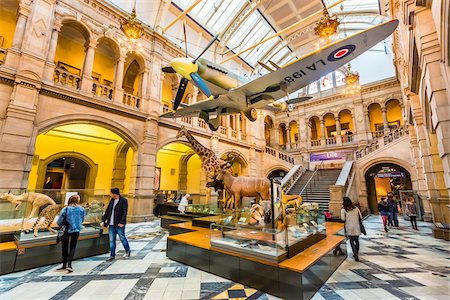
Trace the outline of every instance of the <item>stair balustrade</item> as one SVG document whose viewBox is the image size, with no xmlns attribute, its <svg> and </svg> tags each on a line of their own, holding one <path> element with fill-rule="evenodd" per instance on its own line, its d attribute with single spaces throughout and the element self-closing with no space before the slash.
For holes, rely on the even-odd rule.
<svg viewBox="0 0 450 300">
<path fill-rule="evenodd" d="M 291 164 L 295 164 L 295 160 L 294 157 L 288 154 L 277 150 L 268 146 L 266 146 L 265 149 L 265 153 L 270 155 L 274 157 L 289 163 Z"/>
<path fill-rule="evenodd" d="M 376 139 L 382 137 L 384 134 L 384 130 L 378 130 L 373 132 L 372 133 L 372 139 Z"/>
<path fill-rule="evenodd" d="M 373 141 L 364 147 L 356 151 L 355 152 L 355 158 L 356 160 L 360 159 L 369 154 L 397 140 L 402 137 L 407 136 L 409 133 L 408 125 L 404 125 L 404 126 L 398 128 L 383 135 L 377 140 Z"/>
</svg>

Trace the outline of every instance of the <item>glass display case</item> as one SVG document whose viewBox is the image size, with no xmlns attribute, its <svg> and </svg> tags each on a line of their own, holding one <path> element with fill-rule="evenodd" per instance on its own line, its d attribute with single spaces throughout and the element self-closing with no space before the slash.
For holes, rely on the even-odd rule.
<svg viewBox="0 0 450 300">
<path fill-rule="evenodd" d="M 211 224 L 211 246 L 214 248 L 238 253 L 244 255 L 263 260 L 275 262 L 279 262 L 283 260 L 287 257 L 286 244 L 286 237 L 285 230 L 279 230 L 270 228 L 258 227 L 244 227 L 215 224 Z"/>
<path fill-rule="evenodd" d="M 225 210 L 215 224 L 211 224 L 211 246 L 225 250 L 234 251 L 245 254 L 250 254 L 261 259 L 272 261 L 280 261 L 288 257 L 292 257 L 315 243 L 326 237 L 325 218 L 319 214 L 319 205 L 316 203 L 305 203 L 295 207 L 284 206 L 275 204 L 274 209 L 275 213 L 272 215 L 270 208 L 263 204 L 255 204 L 250 208 L 246 207 L 241 209 L 231 210 Z M 282 214 L 283 206 L 286 212 Z"/>
<path fill-rule="evenodd" d="M 33 241 L 40 241 L 49 239 L 54 240 L 58 226 L 56 222 L 63 207 L 67 205 L 68 198 L 73 195 L 80 195 L 80 205 L 85 208 L 86 213 L 82 231 L 80 235 L 98 234 L 100 230 L 100 224 L 105 206 L 105 202 L 109 200 L 109 196 L 105 195 L 103 190 L 41 190 L 9 189 L 7 190 L 0 190 L 0 235 L 5 234 L 15 234 L 15 239 L 20 244 Z"/>
<path fill-rule="evenodd" d="M 185 212 L 187 213 L 194 214 L 199 214 L 207 216 L 208 215 L 217 215 L 222 213 L 222 210 L 214 203 L 210 203 L 208 204 L 189 204 L 186 208 Z"/>
</svg>

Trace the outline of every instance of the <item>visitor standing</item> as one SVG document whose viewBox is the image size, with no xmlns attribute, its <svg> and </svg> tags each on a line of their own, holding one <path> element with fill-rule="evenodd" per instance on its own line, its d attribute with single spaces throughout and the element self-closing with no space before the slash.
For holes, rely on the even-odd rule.
<svg viewBox="0 0 450 300">
<path fill-rule="evenodd" d="M 156 199 L 156 215 L 158 216 L 162 215 L 162 212 L 163 206 L 165 202 L 165 194 L 161 191 L 157 194 Z"/>
<path fill-rule="evenodd" d="M 63 209 L 57 221 L 57 225 L 61 226 L 65 223 L 67 227 L 68 225 L 67 232 L 68 234 L 66 238 L 61 241 L 62 247 L 62 253 L 63 263 L 62 267 L 55 270 L 58 271 L 66 271 L 69 273 L 73 272 L 72 261 L 75 254 L 75 250 L 79 234 L 81 230 L 85 215 L 85 209 L 78 205 L 80 200 L 80 195 L 72 195 L 68 200 L 68 206 Z"/>
<path fill-rule="evenodd" d="M 356 207 L 354 205 L 349 197 L 343 197 L 343 206 L 341 210 L 341 218 L 345 223 L 345 231 L 350 243 L 355 261 L 359 261 L 359 237 L 361 234 L 361 228 L 360 221 L 362 217 L 360 210 Z"/>
<path fill-rule="evenodd" d="M 418 230 L 419 230 L 417 226 L 417 219 L 416 221 L 417 215 L 417 207 L 414 201 L 414 199 L 410 198 L 408 198 L 406 202 L 406 211 L 405 209 L 406 214 L 410 219 L 413 229 Z"/>
<path fill-rule="evenodd" d="M 182 197 L 180 202 L 178 206 L 178 211 L 179 209 L 180 213 L 184 214 L 185 212 L 185 210 L 189 203 L 190 195 L 191 194 L 186 194 L 186 195 Z"/>
<path fill-rule="evenodd" d="M 111 197 L 110 201 L 100 224 L 102 227 L 106 225 L 108 226 L 109 236 L 110 252 L 110 256 L 106 261 L 111 261 L 115 259 L 116 241 L 116 236 L 119 235 L 120 240 L 125 250 L 124 258 L 129 258 L 131 253 L 128 241 L 125 235 L 125 229 L 127 214 L 128 206 L 127 199 L 121 196 L 118 188 L 112 188 L 110 193 Z"/>
<path fill-rule="evenodd" d="M 398 215 L 399 211 L 399 207 L 398 203 L 395 199 L 392 193 L 388 193 L 388 198 L 387 202 L 389 207 L 390 217 L 389 222 L 389 226 L 393 226 L 394 228 L 398 228 L 399 226 Z"/>
<path fill-rule="evenodd" d="M 390 215 L 389 207 L 385 197 L 382 197 L 380 202 L 378 204 L 378 210 L 380 213 L 384 227 L 385 232 L 388 232 L 388 227 L 387 229 L 389 215 Z"/>
</svg>

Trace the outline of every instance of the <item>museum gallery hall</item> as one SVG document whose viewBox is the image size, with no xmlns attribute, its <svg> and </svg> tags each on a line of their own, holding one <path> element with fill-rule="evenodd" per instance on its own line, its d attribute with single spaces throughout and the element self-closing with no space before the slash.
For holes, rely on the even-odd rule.
<svg viewBox="0 0 450 300">
<path fill-rule="evenodd" d="M 365 299 L 450 299 L 450 0 L 23 0 L 0 0 L 0 299 L 151 299 L 296 299 Z"/>
</svg>

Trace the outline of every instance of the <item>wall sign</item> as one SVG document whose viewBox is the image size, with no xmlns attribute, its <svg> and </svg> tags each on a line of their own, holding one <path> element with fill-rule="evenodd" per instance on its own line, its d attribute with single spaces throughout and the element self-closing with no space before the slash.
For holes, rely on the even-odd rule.
<svg viewBox="0 0 450 300">
<path fill-rule="evenodd" d="M 351 150 L 340 150 L 336 151 L 320 152 L 310 153 L 310 161 L 314 161 L 333 160 L 346 160 L 347 156 L 347 155 L 352 154 L 353 156 L 353 151 Z"/>
</svg>

